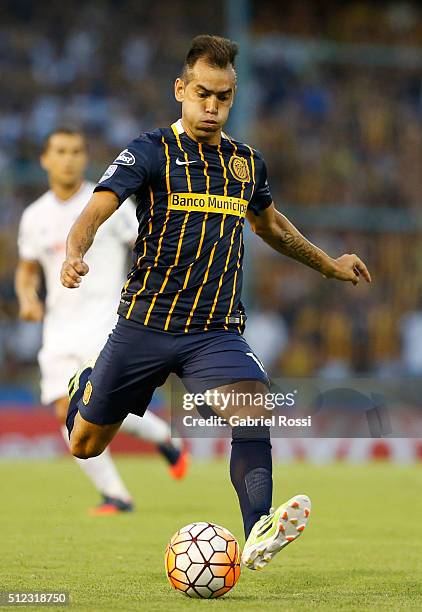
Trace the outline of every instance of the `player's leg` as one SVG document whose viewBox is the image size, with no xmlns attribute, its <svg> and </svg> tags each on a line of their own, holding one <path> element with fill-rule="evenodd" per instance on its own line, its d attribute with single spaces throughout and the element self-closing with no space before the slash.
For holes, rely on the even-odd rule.
<svg viewBox="0 0 422 612">
<path fill-rule="evenodd" d="M 43 403 L 54 405 L 55 413 L 61 425 L 60 429 L 66 444 L 69 448 L 69 439 L 65 423 L 69 405 L 68 386 L 68 381 L 78 363 L 77 357 L 61 354 L 57 354 L 45 349 L 40 353 L 41 383 L 41 391 Z M 91 513 L 100 514 L 125 511 L 129 511 L 133 509 L 132 499 L 119 474 L 108 450 L 97 457 L 86 460 L 75 458 L 75 462 L 91 481 L 102 496 L 102 503 L 96 508 L 90 510 Z"/>
<path fill-rule="evenodd" d="M 252 414 L 249 406 L 235 406 L 230 403 L 221 409 L 219 402 L 212 403 L 212 390 L 216 390 L 219 396 L 232 397 L 235 402 L 232 392 L 250 397 L 259 394 L 264 395 L 268 390 L 268 378 L 262 366 L 247 354 L 250 349 L 240 334 L 223 331 L 199 334 L 185 341 L 190 353 L 183 362 L 183 379 L 186 386 L 195 393 L 207 389 L 211 391 L 209 405 L 217 415 L 227 418 L 240 412 L 240 416 L 245 417 L 247 412 Z M 245 536 L 247 538 L 253 526 L 260 517 L 269 513 L 272 503 L 272 460 L 269 428 L 232 427 L 232 444 L 230 464 L 230 476 L 238 497 L 243 520 Z M 259 417 L 262 405 L 255 409 L 254 416 Z M 217 383 L 230 380 L 238 382 L 225 385 Z"/>
<path fill-rule="evenodd" d="M 111 439 L 119 428 L 119 422 L 110 426 L 99 427 L 82 418 L 77 407 L 81 401 L 83 406 L 85 389 L 88 389 L 84 400 L 89 403 L 92 386 L 87 386 L 88 381 L 96 360 L 92 359 L 75 374 L 69 384 L 71 403 L 68 416 L 68 423 L 72 431 L 70 435 L 72 447 L 76 456 L 81 456 L 81 453 L 87 453 L 88 457 L 92 457 L 94 452 L 99 452 Z M 147 411 L 142 418 L 137 414 L 128 414 L 120 424 L 121 430 L 135 436 L 155 443 L 160 453 L 165 457 L 169 464 L 169 470 L 172 477 L 176 479 L 181 479 L 186 475 L 188 467 L 188 452 L 183 449 L 181 444 L 172 440 L 169 425 L 155 414 Z M 149 402 L 152 392 L 148 395 L 147 385 L 143 385 L 143 392 L 139 397 L 139 407 L 141 414 L 145 409 L 145 401 Z M 92 444 L 96 448 L 80 448 Z M 73 446 L 75 439 L 80 447 Z"/>
<path fill-rule="evenodd" d="M 77 456 L 86 458 L 97 455 L 102 452 L 112 439 L 129 413 L 143 416 L 157 386 L 162 385 L 169 373 L 169 343 L 167 334 L 153 333 L 137 323 L 120 318 L 117 324 L 96 361 L 76 373 L 69 384 L 70 403 L 66 423 L 69 434 L 71 452 Z"/>
<path fill-rule="evenodd" d="M 134 414 L 129 414 L 123 421 L 108 425 L 97 425 L 85 420 L 78 411 L 75 417 L 70 437 L 70 446 L 72 454 L 77 458 L 87 460 L 101 455 L 114 437 L 119 429 L 137 437 L 154 442 L 160 452 L 168 462 L 171 476 L 176 479 L 180 479 L 185 476 L 188 468 L 188 452 L 172 441 L 169 426 L 164 420 L 151 413 L 146 413 L 142 418 Z"/>
<path fill-rule="evenodd" d="M 88 449 L 90 452 L 86 453 L 91 457 L 95 457 L 102 453 L 115 434 L 114 427 L 110 426 L 106 427 L 98 432 L 95 430 L 96 426 L 90 427 L 92 424 L 87 422 L 83 423 L 83 420 L 78 413 L 76 417 L 72 433 L 73 437 L 79 440 L 83 439 L 83 435 L 79 435 L 79 429 L 86 429 L 89 433 L 84 435 L 87 440 Z M 58 398 L 54 403 L 56 415 L 61 423 L 65 426 L 69 405 L 69 397 Z M 88 458 L 72 452 L 77 458 L 84 459 Z M 81 455 L 84 448 L 79 441 L 79 445 L 81 449 Z M 92 428 L 95 431 L 90 435 Z M 81 420 L 83 424 L 79 424 Z M 117 424 L 117 430 L 119 425 Z"/>
<path fill-rule="evenodd" d="M 242 554 L 242 563 L 252 570 L 263 569 L 275 555 L 301 535 L 306 526 L 312 504 L 306 495 L 297 495 L 276 509 L 272 508 L 272 463 L 269 427 L 259 426 L 232 427 L 232 447 L 230 465 L 231 480 L 238 496 L 243 519 L 246 543 Z M 231 416 L 259 418 L 269 416 L 262 411 L 262 404 L 259 400 L 268 392 L 268 387 L 261 382 L 252 380 L 237 382 L 215 389 L 221 394 L 234 398 L 234 405 L 229 404 L 223 414 L 217 406 L 212 406 L 216 413 L 227 418 Z M 251 405 L 236 401 L 236 398 L 253 398 Z"/>
<path fill-rule="evenodd" d="M 121 426 L 121 430 L 129 434 L 147 441 L 153 442 L 157 447 L 157 449 L 169 464 L 169 471 L 171 476 L 176 479 L 181 479 L 186 475 L 189 462 L 189 457 L 187 452 L 179 439 L 172 439 L 169 424 L 163 419 L 159 417 L 148 409 L 142 418 L 134 414 L 130 414 L 126 417 Z"/>
<path fill-rule="evenodd" d="M 123 420 L 117 416 L 113 423 L 102 423 L 100 417 L 100 423 L 91 422 L 82 416 L 80 410 L 82 406 L 87 406 L 91 398 L 92 388 L 91 376 L 95 364 L 94 360 L 81 368 L 72 378 L 69 383 L 69 403 L 66 421 L 68 433 L 70 450 L 75 457 L 85 460 L 96 457 L 102 453 L 106 448 L 118 431 Z M 95 419 L 95 411 L 92 418 Z M 102 361 L 99 365 L 101 369 Z"/>
<path fill-rule="evenodd" d="M 269 426 L 234 426 L 231 431 L 232 435 L 230 465 L 230 477 L 237 494 L 242 515 L 245 537 L 247 539 L 255 523 L 264 515 L 269 515 L 272 504 L 273 483 L 272 478 L 272 451 Z M 252 398 L 265 395 L 268 391 L 267 385 L 258 380 L 242 380 L 228 385 L 224 385 L 211 390 L 210 398 L 215 390 L 219 397 L 233 398 L 233 403 L 229 402 L 222 411 L 219 404 L 209 404 L 215 413 L 227 419 L 236 416 L 243 418 L 247 416 L 257 419 L 261 416 L 269 416 L 261 414 L 262 406 L 244 405 L 238 405 L 236 398 Z"/>
<path fill-rule="evenodd" d="M 75 461 L 81 469 L 91 481 L 102 497 L 102 501 L 99 506 L 90 510 L 90 514 L 108 514 L 133 510 L 133 502 L 130 494 L 123 482 L 112 459 L 110 451 L 106 448 L 99 456 L 86 459 L 82 459 L 74 457 Z M 62 424 L 62 433 L 66 444 L 69 448 L 69 442 L 68 433 L 65 425 L 69 402 L 68 396 L 59 399 L 54 403 L 56 414 Z"/>
<path fill-rule="evenodd" d="M 73 455 L 78 458 L 85 459 L 96 457 L 102 453 L 110 443 L 119 430 L 121 425 L 121 421 L 112 424 L 102 425 L 97 425 L 86 420 L 78 413 L 75 417 L 73 428 L 70 437 L 70 448 Z"/>
<path fill-rule="evenodd" d="M 230 466 L 231 479 L 237 494 L 242 515 L 246 540 L 245 549 L 241 559 L 251 569 L 260 569 L 280 550 L 291 540 L 286 538 L 283 533 L 285 512 L 279 510 L 272 512 L 272 465 L 270 435 L 268 428 L 259 426 L 253 427 L 232 427 L 232 448 Z M 250 416 L 255 419 L 261 416 L 268 417 L 261 401 L 253 401 L 247 406 L 236 398 L 262 396 L 268 392 L 269 379 L 262 365 L 253 353 L 243 337 L 233 332 L 210 332 L 205 339 L 204 334 L 195 334 L 194 338 L 186 340 L 186 348 L 190 349 L 192 356 L 186 355 L 182 361 L 181 373 L 185 382 L 192 392 L 214 389 L 232 398 L 234 403 L 229 403 L 223 412 L 219 403 L 212 405 L 214 412 L 226 418 L 235 415 L 242 417 Z M 303 529 L 302 525 L 306 523 L 307 515 L 297 524 L 302 530 L 296 531 L 297 537 Z"/>
</svg>

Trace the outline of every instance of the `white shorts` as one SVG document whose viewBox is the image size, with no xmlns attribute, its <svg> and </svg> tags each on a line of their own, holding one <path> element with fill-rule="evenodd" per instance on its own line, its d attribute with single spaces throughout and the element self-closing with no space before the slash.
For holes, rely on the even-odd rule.
<svg viewBox="0 0 422 612">
<path fill-rule="evenodd" d="M 68 396 L 68 384 L 70 379 L 82 365 L 90 359 L 97 356 L 96 354 L 82 355 L 76 355 L 66 354 L 58 355 L 41 350 L 38 357 L 41 373 L 41 400 L 43 404 L 48 405 L 60 398 Z"/>
<path fill-rule="evenodd" d="M 44 326 L 43 345 L 38 355 L 38 360 L 41 372 L 41 400 L 43 404 L 48 404 L 68 395 L 68 384 L 71 377 L 89 360 L 97 357 L 103 347 L 112 328 L 107 325 L 101 320 L 99 325 L 84 326 L 66 333 L 59 333 L 51 326 Z"/>
</svg>

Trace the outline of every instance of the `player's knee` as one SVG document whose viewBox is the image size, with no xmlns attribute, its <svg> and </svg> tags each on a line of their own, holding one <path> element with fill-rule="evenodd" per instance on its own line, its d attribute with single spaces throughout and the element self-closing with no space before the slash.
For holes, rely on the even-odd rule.
<svg viewBox="0 0 422 612">
<path fill-rule="evenodd" d="M 100 455 L 102 451 L 85 445 L 79 442 L 70 445 L 70 449 L 73 456 L 80 459 L 88 459 Z"/>
<path fill-rule="evenodd" d="M 103 446 L 98 444 L 98 442 L 93 439 L 89 437 L 76 437 L 72 435 L 70 441 L 70 450 L 72 455 L 80 459 L 86 459 L 100 455 L 104 450 Z"/>
<path fill-rule="evenodd" d="M 75 440 L 74 436 L 71 436 L 69 444 L 71 454 L 75 457 L 81 459 L 85 459 L 89 458 L 87 451 L 86 445 L 84 443 L 80 438 Z"/>
</svg>

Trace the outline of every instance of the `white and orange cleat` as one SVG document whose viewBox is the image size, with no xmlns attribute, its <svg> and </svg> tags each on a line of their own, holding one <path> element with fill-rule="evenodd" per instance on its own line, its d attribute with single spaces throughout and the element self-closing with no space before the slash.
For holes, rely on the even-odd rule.
<svg viewBox="0 0 422 612">
<path fill-rule="evenodd" d="M 264 515 L 255 523 L 245 544 L 242 556 L 242 564 L 250 570 L 261 570 L 271 561 L 274 556 L 286 546 L 297 539 L 301 535 L 307 524 L 311 510 L 311 500 L 305 495 L 296 495 L 275 510 L 271 509 L 269 515 Z"/>
<path fill-rule="evenodd" d="M 112 515 L 130 512 L 132 512 L 134 508 L 132 500 L 124 500 L 103 495 L 103 501 L 97 506 L 89 510 L 89 514 L 92 516 L 97 516 Z"/>
</svg>

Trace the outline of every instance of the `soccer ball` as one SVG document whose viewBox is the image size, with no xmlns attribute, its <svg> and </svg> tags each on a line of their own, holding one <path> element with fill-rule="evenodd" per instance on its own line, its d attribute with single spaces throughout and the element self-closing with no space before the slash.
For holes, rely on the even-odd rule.
<svg viewBox="0 0 422 612">
<path fill-rule="evenodd" d="M 165 565 L 166 573 L 172 587 L 190 597 L 195 598 L 214 598 L 222 596 L 235 586 L 240 574 L 240 551 L 238 543 L 234 537 L 227 529 L 209 522 L 196 522 L 181 528 L 171 539 L 166 549 L 165 556 Z"/>
</svg>

